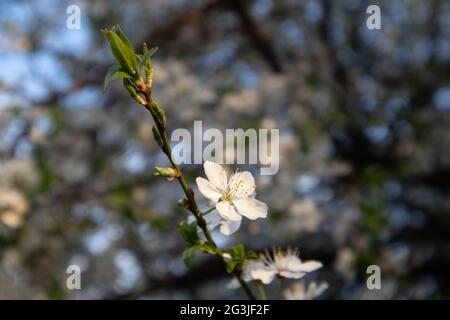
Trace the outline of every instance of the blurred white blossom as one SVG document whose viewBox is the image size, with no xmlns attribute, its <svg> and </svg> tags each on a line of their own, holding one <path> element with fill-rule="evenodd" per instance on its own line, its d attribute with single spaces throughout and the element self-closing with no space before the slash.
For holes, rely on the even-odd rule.
<svg viewBox="0 0 450 320">
<path fill-rule="evenodd" d="M 36 171 L 35 165 L 33 163 L 31 159 L 12 159 L 0 165 L 0 186 L 4 188 L 11 188 L 15 187 L 26 188 L 32 188 L 36 186 L 39 181 L 39 177 Z"/>
<path fill-rule="evenodd" d="M 273 254 L 267 252 L 256 259 L 251 259 L 246 261 L 243 268 L 243 279 L 248 282 L 254 280 L 258 280 L 265 284 L 271 283 L 276 275 L 281 277 L 299 279 L 303 277 L 308 273 L 315 271 L 323 266 L 321 262 L 313 260 L 309 260 L 304 262 L 299 258 L 298 249 L 289 249 L 285 251 L 274 249 Z M 235 283 L 231 282 L 227 287 L 231 288 L 235 287 Z"/>
<path fill-rule="evenodd" d="M 0 222 L 11 228 L 15 228 L 19 227 L 22 223 L 25 215 L 28 210 L 28 203 L 24 196 L 19 192 L 15 190 L 0 190 Z"/>
<path fill-rule="evenodd" d="M 283 291 L 284 297 L 288 300 L 311 300 L 321 295 L 324 291 L 328 289 L 329 285 L 324 282 L 319 283 L 315 282 L 311 282 L 307 285 L 302 281 L 294 283 L 291 287 L 286 289 Z"/>
</svg>

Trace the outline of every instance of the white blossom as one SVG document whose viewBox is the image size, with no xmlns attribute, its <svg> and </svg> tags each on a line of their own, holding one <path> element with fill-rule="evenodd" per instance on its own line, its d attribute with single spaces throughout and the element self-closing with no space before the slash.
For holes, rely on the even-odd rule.
<svg viewBox="0 0 450 320">
<path fill-rule="evenodd" d="M 250 259 L 245 261 L 243 268 L 242 277 L 244 281 L 248 282 L 259 279 L 259 273 L 264 272 L 268 271 L 268 267 L 265 264 L 261 259 Z M 225 286 L 229 289 L 236 289 L 240 287 L 238 280 L 234 279 L 233 279 Z"/>
<path fill-rule="evenodd" d="M 322 263 L 318 261 L 312 260 L 306 261 L 304 262 L 299 258 L 297 249 L 288 249 L 287 251 L 275 250 L 272 255 L 267 252 L 254 261 L 250 261 L 244 265 L 244 277 L 249 274 L 252 280 L 258 280 L 268 285 L 273 279 L 276 274 L 281 277 L 298 279 L 313 271 L 314 271 L 322 267 Z"/>
<path fill-rule="evenodd" d="M 288 300 L 311 300 L 321 295 L 329 287 L 328 283 L 324 282 L 319 283 L 315 282 L 310 282 L 306 287 L 305 282 L 301 281 L 295 283 L 292 287 L 288 288 L 283 291 L 284 297 Z"/>
<path fill-rule="evenodd" d="M 303 261 L 299 258 L 298 251 L 297 249 L 290 249 L 283 251 L 274 249 L 272 256 L 269 252 L 267 252 L 259 256 L 259 258 L 246 260 L 243 266 L 242 276 L 244 281 L 248 282 L 256 280 L 266 284 L 271 283 L 276 275 L 281 277 L 299 279 L 303 277 L 308 273 L 315 271 L 323 266 L 321 262 L 313 260 Z M 227 288 L 232 289 L 237 288 L 239 285 L 238 280 L 234 279 L 227 285 Z"/>
<path fill-rule="evenodd" d="M 231 175 L 229 179 L 224 169 L 217 163 L 206 161 L 204 164 L 205 173 L 208 179 L 198 177 L 196 180 L 198 188 L 202 195 L 215 203 L 215 206 L 221 218 L 228 223 L 222 224 L 223 230 L 232 233 L 238 229 L 243 215 L 252 220 L 267 217 L 267 212 L 268 208 L 266 204 L 254 198 L 255 190 L 255 181 L 253 176 L 249 171 L 237 172 Z"/>
</svg>

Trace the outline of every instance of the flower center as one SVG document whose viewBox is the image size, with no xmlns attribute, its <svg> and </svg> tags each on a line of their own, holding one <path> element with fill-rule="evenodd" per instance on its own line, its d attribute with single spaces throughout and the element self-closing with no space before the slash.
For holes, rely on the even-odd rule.
<svg viewBox="0 0 450 320">
<path fill-rule="evenodd" d="M 222 199 L 225 201 L 229 201 L 231 204 L 233 196 L 239 195 L 239 194 L 243 189 L 245 185 L 245 181 L 242 179 L 236 182 L 232 179 L 232 180 L 229 185 L 228 184 L 227 190 L 222 193 Z M 246 191 L 245 195 L 247 196 L 248 194 Z"/>
<path fill-rule="evenodd" d="M 226 191 L 222 193 L 222 197 L 221 197 L 223 201 L 226 201 L 232 203 L 232 193 L 228 191 Z"/>
</svg>

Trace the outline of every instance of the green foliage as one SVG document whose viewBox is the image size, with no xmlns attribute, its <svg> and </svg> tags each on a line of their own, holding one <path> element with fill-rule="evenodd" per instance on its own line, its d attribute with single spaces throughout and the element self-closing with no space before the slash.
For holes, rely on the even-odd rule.
<svg viewBox="0 0 450 320">
<path fill-rule="evenodd" d="M 125 35 L 122 31 L 119 25 L 115 25 L 111 30 L 103 29 L 102 32 L 105 36 L 110 44 L 111 50 L 116 60 L 120 65 L 123 69 L 127 73 L 134 78 L 138 77 L 137 69 L 137 58 L 134 50 L 131 44 Z"/>
<path fill-rule="evenodd" d="M 384 226 L 385 227 L 387 224 L 387 219 L 382 215 L 384 208 L 384 203 L 380 202 L 361 202 L 358 206 L 364 217 L 363 224 L 363 228 L 365 232 L 374 237 L 377 236 Z"/>
<path fill-rule="evenodd" d="M 47 193 L 51 191 L 56 181 L 56 176 L 53 171 L 51 167 L 49 166 L 47 161 L 45 161 L 45 155 L 42 149 L 36 147 L 35 156 L 35 163 L 40 176 L 40 183 L 38 187 L 37 194 Z"/>
<path fill-rule="evenodd" d="M 184 263 L 188 268 L 192 265 L 192 261 L 195 255 L 197 250 L 198 250 L 196 246 L 191 246 L 193 247 L 187 247 L 183 252 L 182 256 Z"/>
<path fill-rule="evenodd" d="M 200 240 L 199 240 L 197 244 L 190 246 L 187 247 L 184 251 L 182 256 L 184 262 L 187 267 L 191 267 L 192 261 L 194 257 L 197 252 L 203 252 L 214 255 L 219 254 L 219 250 L 215 247 L 207 242 Z"/>
<path fill-rule="evenodd" d="M 164 111 L 157 103 L 153 102 L 152 101 L 151 108 L 151 109 L 156 117 L 157 121 L 164 127 L 166 126 L 166 116 Z"/>
<path fill-rule="evenodd" d="M 57 279 L 52 276 L 51 278 L 50 276 L 49 286 L 47 290 L 47 297 L 51 300 L 62 300 L 66 299 L 66 295 L 64 290 L 61 285 L 61 282 Z"/>
<path fill-rule="evenodd" d="M 197 252 L 199 251 L 215 255 L 220 253 L 218 249 L 211 244 L 200 239 L 197 230 L 197 226 L 196 222 L 189 224 L 185 221 L 184 221 L 179 224 L 178 229 L 187 247 L 184 251 L 182 256 L 185 264 L 188 268 L 192 264 L 192 260 Z"/>
<path fill-rule="evenodd" d="M 198 247 L 198 249 L 204 252 L 211 254 L 219 254 L 218 249 L 211 244 L 207 242 L 202 241 L 197 247 Z"/>
<path fill-rule="evenodd" d="M 157 51 L 159 47 L 154 47 L 148 50 L 146 45 L 144 45 L 143 55 L 137 55 L 134 50 L 131 44 L 119 26 L 116 25 L 110 30 L 105 29 L 101 30 L 109 42 L 112 53 L 118 63 L 119 64 L 110 68 L 105 76 L 104 85 L 104 90 L 114 79 L 124 78 L 124 86 L 129 92 L 131 96 L 140 103 L 144 102 L 140 98 L 136 86 L 137 84 L 142 85 L 141 71 L 145 72 L 148 87 L 151 87 L 152 77 L 152 63 L 151 58 Z"/>
<path fill-rule="evenodd" d="M 105 77 L 104 82 L 104 90 L 106 90 L 110 83 L 114 80 L 122 78 L 126 78 L 131 79 L 131 77 L 120 65 L 116 65 L 109 68 Z"/>
<path fill-rule="evenodd" d="M 192 260 L 196 253 L 199 249 L 198 246 L 201 242 L 197 232 L 197 223 L 192 223 L 190 224 L 185 221 L 183 221 L 179 224 L 178 229 L 187 247 L 184 251 L 182 255 L 184 263 L 185 263 L 186 267 L 190 267 L 192 263 Z"/>
<path fill-rule="evenodd" d="M 153 72 L 152 67 L 152 58 L 154 54 L 158 51 L 158 47 L 154 47 L 150 49 L 147 48 L 146 44 L 144 44 L 144 48 L 142 57 L 141 57 L 139 65 L 139 69 L 140 71 L 143 69 L 145 73 L 147 81 L 151 84 Z"/>
<path fill-rule="evenodd" d="M 128 78 L 124 78 L 123 81 L 123 85 L 128 92 L 129 92 L 131 97 L 134 98 L 138 97 L 139 95 L 135 86 L 132 81 Z"/>
<path fill-rule="evenodd" d="M 130 186 L 126 184 L 120 184 L 114 187 L 111 191 L 107 199 L 107 204 L 116 211 L 120 212 L 121 215 L 128 220 L 132 221 L 136 221 L 133 211 L 130 204 L 131 204 L 130 199 L 132 190 Z"/>
<path fill-rule="evenodd" d="M 361 176 L 361 183 L 366 187 L 371 189 L 375 191 L 377 190 L 381 190 L 385 181 L 385 177 L 386 175 L 385 171 L 381 168 L 376 166 L 371 166 L 366 168 L 365 168 Z"/>
<path fill-rule="evenodd" d="M 256 257 L 256 253 L 252 252 L 253 251 L 246 252 L 243 244 L 239 244 L 226 250 L 226 254 L 227 253 L 232 257 L 228 260 L 226 268 L 228 273 L 232 273 L 236 267 L 240 266 L 247 259 L 257 258 Z"/>
<path fill-rule="evenodd" d="M 359 277 L 362 279 L 366 279 L 367 275 L 366 270 L 367 272 L 367 267 L 374 264 L 377 264 L 376 256 L 373 252 L 367 251 L 369 252 L 356 252 L 355 261 L 354 263 Z"/>
<path fill-rule="evenodd" d="M 183 239 L 188 247 L 194 246 L 200 243 L 200 239 L 197 232 L 197 225 L 196 223 L 192 223 L 190 224 L 185 221 L 183 221 L 178 225 L 178 229 Z"/>
<path fill-rule="evenodd" d="M 159 48 L 158 47 L 154 47 L 150 49 L 147 49 L 146 45 L 144 48 L 144 53 L 142 57 L 140 62 L 140 66 L 145 66 L 149 62 L 151 62 L 151 59 L 156 52 L 157 52 Z"/>
</svg>

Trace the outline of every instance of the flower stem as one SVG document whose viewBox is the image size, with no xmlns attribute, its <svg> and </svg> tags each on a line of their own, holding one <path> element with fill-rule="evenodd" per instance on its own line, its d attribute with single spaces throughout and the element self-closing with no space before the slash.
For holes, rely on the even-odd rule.
<svg viewBox="0 0 450 320">
<path fill-rule="evenodd" d="M 275 299 L 279 300 L 281 299 L 284 286 L 284 278 L 280 276 L 278 277 L 279 281 L 279 286 L 276 294 L 276 298 Z"/>
<path fill-rule="evenodd" d="M 259 293 L 260 295 L 260 299 L 263 300 L 267 300 L 267 297 L 266 292 L 264 288 L 264 286 L 262 282 L 259 282 L 257 286 L 258 286 Z"/>
<path fill-rule="evenodd" d="M 174 159 L 168 137 L 166 125 L 157 114 L 157 109 L 158 107 L 151 97 L 151 90 L 146 90 L 142 92 L 145 94 L 146 102 L 145 107 L 151 114 L 155 123 L 158 132 L 161 138 L 159 142 L 161 148 L 168 158 L 173 168 L 178 174 L 177 180 L 181 186 L 188 201 L 187 209 L 193 214 L 196 220 L 197 224 L 203 232 L 208 243 L 216 249 L 216 254 L 222 258 L 223 252 L 217 245 L 213 239 L 201 212 L 199 209 L 195 199 L 193 191 L 189 186 L 178 164 Z M 255 296 L 246 282 L 242 278 L 241 274 L 236 269 L 234 274 L 247 296 L 251 300 L 256 300 Z M 216 208 L 212 208 L 203 214 L 206 214 Z"/>
<path fill-rule="evenodd" d="M 206 215 L 216 209 L 215 206 L 209 209 L 204 212 L 203 211 L 203 216 Z"/>
</svg>

